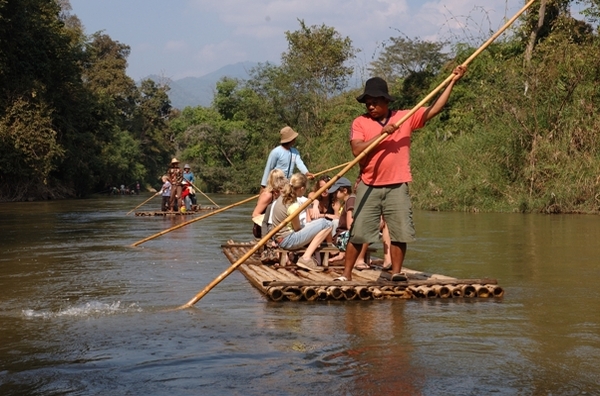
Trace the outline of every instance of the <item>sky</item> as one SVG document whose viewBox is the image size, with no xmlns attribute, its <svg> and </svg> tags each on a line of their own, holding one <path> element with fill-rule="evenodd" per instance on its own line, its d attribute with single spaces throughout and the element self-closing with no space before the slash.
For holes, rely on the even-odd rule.
<svg viewBox="0 0 600 396">
<path fill-rule="evenodd" d="M 436 1 L 418 0 L 156 0 L 70 0 L 72 8 L 71 13 L 79 17 L 88 35 L 102 30 L 114 40 L 130 46 L 127 74 L 136 81 L 151 75 L 157 75 L 175 80 L 187 77 L 200 77 L 227 65 L 247 61 L 280 63 L 281 54 L 288 50 L 285 32 L 299 30 L 301 19 L 309 26 L 324 24 L 337 30 L 342 36 L 351 38 L 354 47 L 361 50 L 353 62 L 358 69 L 365 70 L 390 38 L 401 36 L 433 41 L 445 40 L 466 42 L 477 47 L 496 31 L 524 5 L 524 0 L 440 0 Z"/>
</svg>

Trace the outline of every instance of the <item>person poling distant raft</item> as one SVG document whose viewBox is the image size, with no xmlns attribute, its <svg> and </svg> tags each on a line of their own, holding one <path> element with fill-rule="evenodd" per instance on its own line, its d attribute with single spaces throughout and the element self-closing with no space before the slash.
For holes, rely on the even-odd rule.
<svg viewBox="0 0 600 396">
<path fill-rule="evenodd" d="M 304 204 L 300 205 L 296 211 L 288 216 L 284 221 L 270 231 L 245 254 L 186 303 L 177 309 L 189 308 L 199 301 L 205 295 L 234 271 L 259 249 L 277 232 L 288 222 L 299 213 L 310 205 L 314 199 L 308 199 Z M 364 158 L 388 136 L 387 131 L 382 131 L 381 135 L 370 142 L 370 144 L 336 175 L 315 193 L 317 196 L 330 187 L 341 177 Z M 456 73 L 449 76 L 413 108 L 400 119 L 394 123 L 394 131 L 398 128 L 422 107 L 435 97 L 434 96 L 456 78 Z M 465 68 L 470 63 L 484 50 L 501 34 L 524 12 L 536 1 L 531 0 L 518 12 L 497 32 L 491 37 L 460 65 Z"/>
<path fill-rule="evenodd" d="M 351 281 L 354 264 L 364 244 L 377 242 L 379 238 L 380 220 L 382 215 L 387 224 L 391 241 L 392 281 L 406 281 L 407 277 L 401 271 L 407 248 L 407 243 L 415 241 L 415 232 L 413 223 L 411 202 L 408 190 L 408 183 L 412 181 L 409 158 L 411 135 L 414 130 L 421 128 L 441 111 L 447 102 L 455 83 L 465 74 L 466 66 L 459 66 L 454 69 L 452 79 L 438 99 L 429 107 L 420 107 L 400 126 L 396 122 L 404 117 L 409 110 L 393 111 L 389 109 L 390 102 L 394 100 L 389 94 L 386 80 L 376 77 L 367 80 L 363 94 L 357 97 L 357 101 L 364 104 L 367 112 L 353 120 L 350 141 L 353 155 L 357 156 L 382 135 L 387 135 L 385 139 L 360 162 L 360 182 L 357 186 L 354 219 L 350 231 L 350 237 L 346 252 L 344 275 L 335 279 L 341 281 Z"/>
</svg>

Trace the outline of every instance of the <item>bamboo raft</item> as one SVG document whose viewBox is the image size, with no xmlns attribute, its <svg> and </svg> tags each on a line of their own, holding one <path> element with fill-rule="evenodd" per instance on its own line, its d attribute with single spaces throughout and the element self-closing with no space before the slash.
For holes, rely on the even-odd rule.
<svg viewBox="0 0 600 396">
<path fill-rule="evenodd" d="M 182 213 L 178 211 L 177 212 L 171 211 L 147 211 L 135 212 L 135 216 L 188 216 L 197 214 L 218 209 L 216 206 L 202 206 L 198 205 L 196 209 Z"/>
<path fill-rule="evenodd" d="M 370 270 L 353 271 L 353 281 L 345 282 L 333 281 L 344 269 L 340 266 L 328 266 L 325 272 L 305 271 L 290 265 L 278 268 L 262 264 L 257 252 L 237 268 L 249 281 L 255 287 L 272 301 L 359 300 L 386 299 L 439 298 L 498 298 L 503 296 L 504 292 L 495 279 L 459 279 L 437 274 L 430 274 L 403 267 L 403 271 L 409 279 L 404 282 L 394 282 L 390 280 L 391 273 L 374 264 Z M 226 257 L 233 264 L 253 247 L 255 242 L 235 242 L 231 240 L 221 246 Z M 377 263 L 376 259 L 371 263 Z"/>
</svg>

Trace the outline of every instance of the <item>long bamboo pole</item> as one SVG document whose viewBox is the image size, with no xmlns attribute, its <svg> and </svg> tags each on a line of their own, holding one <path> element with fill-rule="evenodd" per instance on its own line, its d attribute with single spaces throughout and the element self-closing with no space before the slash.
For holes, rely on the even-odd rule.
<svg viewBox="0 0 600 396">
<path fill-rule="evenodd" d="M 302 205 L 268 233 L 245 254 L 184 305 L 177 308 L 180 309 L 188 308 L 192 306 L 229 275 L 240 265 L 244 262 L 270 239 L 274 235 L 290 221 L 311 204 L 315 200 L 310 198 Z M 389 135 L 384 133 L 370 145 L 352 161 L 347 164 L 344 168 L 314 194 L 317 197 L 332 185 L 349 170 L 361 160 L 375 147 Z M 501 34 L 524 12 L 537 0 L 531 0 L 520 10 L 497 32 L 481 46 L 468 58 L 461 65 L 465 67 L 497 38 Z M 395 124 L 399 126 L 430 100 L 453 79 L 454 74 L 450 74 L 445 80 Z"/>
<path fill-rule="evenodd" d="M 189 183 L 198 191 L 205 197 L 214 205 L 218 208 L 220 208 L 221 207 L 217 204 L 210 198 L 204 193 L 195 185 L 190 181 L 188 180 Z"/>
<path fill-rule="evenodd" d="M 211 216 L 224 211 L 256 199 L 259 195 L 253 196 L 223 208 L 218 209 L 207 214 L 191 220 L 182 223 L 168 229 L 136 242 L 131 245 L 131 247 L 135 247 L 143 243 L 175 230 L 195 222 Z"/>
<path fill-rule="evenodd" d="M 130 215 L 129 214 L 145 204 L 146 203 L 148 202 L 156 196 L 160 195 L 158 194 L 160 193 L 155 193 L 149 198 L 133 209 L 126 213 L 126 215 Z"/>
<path fill-rule="evenodd" d="M 175 230 L 195 222 L 214 215 L 225 211 L 232 208 L 251 201 L 258 198 L 259 194 L 230 205 L 226 207 L 213 211 L 207 214 L 186 222 L 180 224 L 141 240 L 136 242 L 129 246 L 135 247 L 143 243 Z M 314 175 L 316 176 L 335 170 L 344 166 L 349 163 L 345 163 L 325 170 L 317 173 Z"/>
</svg>

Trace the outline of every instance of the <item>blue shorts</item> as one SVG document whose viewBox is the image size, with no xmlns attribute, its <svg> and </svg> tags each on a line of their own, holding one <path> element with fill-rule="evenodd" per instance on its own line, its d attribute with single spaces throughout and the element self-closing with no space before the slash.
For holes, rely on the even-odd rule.
<svg viewBox="0 0 600 396">
<path fill-rule="evenodd" d="M 307 223 L 305 227 L 298 231 L 292 233 L 283 238 L 279 245 L 282 248 L 288 250 L 292 250 L 301 248 L 309 244 L 319 232 L 332 226 L 330 220 L 323 218 L 319 218 Z"/>
</svg>

